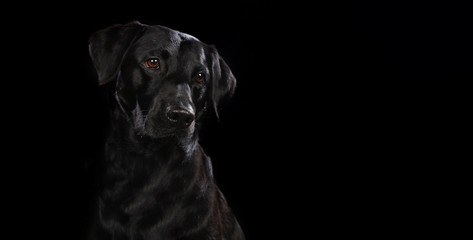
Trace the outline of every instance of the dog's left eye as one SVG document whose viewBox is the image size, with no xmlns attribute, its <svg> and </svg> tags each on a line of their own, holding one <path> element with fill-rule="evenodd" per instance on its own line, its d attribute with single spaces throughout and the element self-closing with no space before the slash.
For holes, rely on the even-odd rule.
<svg viewBox="0 0 473 240">
<path fill-rule="evenodd" d="M 160 64 L 159 63 L 159 59 L 157 58 L 151 58 L 147 60 L 146 61 L 146 66 L 151 69 L 158 69 Z"/>
<path fill-rule="evenodd" d="M 195 81 L 199 83 L 201 83 L 205 81 L 205 74 L 201 72 L 199 72 L 195 77 Z"/>
</svg>

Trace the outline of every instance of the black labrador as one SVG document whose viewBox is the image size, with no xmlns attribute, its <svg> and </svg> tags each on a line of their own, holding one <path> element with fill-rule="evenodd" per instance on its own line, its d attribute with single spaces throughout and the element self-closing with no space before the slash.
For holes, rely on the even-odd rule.
<svg viewBox="0 0 473 240">
<path fill-rule="evenodd" d="M 113 87 L 110 129 L 105 144 L 105 156 L 102 186 L 99 192 L 95 223 L 89 238 L 104 240 L 109 239 L 158 240 L 176 239 L 183 240 L 197 239 L 216 240 L 245 239 L 243 232 L 214 181 L 210 159 L 204 152 L 198 142 L 198 131 L 205 112 L 217 112 L 219 104 L 233 94 L 236 86 L 236 80 L 228 66 L 220 56 L 214 47 L 203 43 L 193 36 L 161 26 L 152 26 L 134 22 L 111 26 L 92 35 L 89 47 L 90 55 L 97 72 L 99 84 Z"/>
</svg>

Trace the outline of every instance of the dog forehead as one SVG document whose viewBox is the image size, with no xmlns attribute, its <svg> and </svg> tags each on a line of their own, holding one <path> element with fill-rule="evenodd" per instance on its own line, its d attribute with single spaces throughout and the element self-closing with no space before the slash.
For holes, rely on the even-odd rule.
<svg viewBox="0 0 473 240">
<path fill-rule="evenodd" d="M 177 54 L 182 47 L 182 43 L 192 42 L 194 46 L 202 45 L 199 39 L 189 34 L 174 30 L 163 26 L 156 25 L 154 26 L 149 26 L 147 30 L 142 37 L 138 40 L 138 44 L 134 45 L 139 52 L 145 52 L 156 49 L 163 49 L 167 50 L 170 54 Z"/>
</svg>

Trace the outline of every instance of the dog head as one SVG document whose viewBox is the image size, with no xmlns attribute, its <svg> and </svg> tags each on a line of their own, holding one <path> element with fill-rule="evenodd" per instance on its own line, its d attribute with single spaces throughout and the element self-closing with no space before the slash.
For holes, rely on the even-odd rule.
<svg viewBox="0 0 473 240">
<path fill-rule="evenodd" d="M 138 22 L 132 22 L 127 24 L 111 26 L 92 35 L 89 42 L 89 52 L 98 75 L 98 81 L 100 85 L 115 82 L 115 99 L 122 115 L 129 120 L 137 135 L 158 138 L 173 136 L 191 136 L 195 131 L 195 125 L 208 108 L 218 114 L 217 109 L 223 100 L 229 98 L 233 93 L 236 86 L 236 80 L 230 69 L 213 46 L 206 45 L 193 36 L 161 26 L 151 26 L 142 24 Z"/>
</svg>

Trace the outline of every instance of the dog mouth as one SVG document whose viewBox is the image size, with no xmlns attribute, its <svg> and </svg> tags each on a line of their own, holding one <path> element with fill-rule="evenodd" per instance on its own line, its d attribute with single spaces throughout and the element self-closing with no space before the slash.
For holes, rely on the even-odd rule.
<svg viewBox="0 0 473 240">
<path fill-rule="evenodd" d="M 193 122 L 191 123 L 190 123 L 188 127 L 184 128 L 174 128 L 160 127 L 153 129 L 151 129 L 150 134 L 151 136 L 156 138 L 171 137 L 182 138 L 186 138 L 192 135 L 194 131 L 194 129 L 195 123 Z"/>
</svg>

